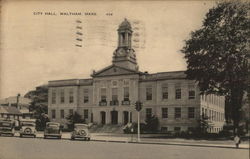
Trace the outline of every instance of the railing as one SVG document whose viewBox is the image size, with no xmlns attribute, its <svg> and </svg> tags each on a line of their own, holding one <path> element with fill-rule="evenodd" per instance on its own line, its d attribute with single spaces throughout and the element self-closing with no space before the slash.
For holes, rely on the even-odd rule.
<svg viewBox="0 0 250 159">
<path fill-rule="evenodd" d="M 115 100 L 117 101 L 110 101 L 110 106 L 119 105 L 119 101 Z"/>
<path fill-rule="evenodd" d="M 99 106 L 107 106 L 107 101 L 100 101 L 99 104 Z"/>
<path fill-rule="evenodd" d="M 130 105 L 130 101 L 129 100 L 127 101 L 122 101 L 122 105 Z"/>
</svg>

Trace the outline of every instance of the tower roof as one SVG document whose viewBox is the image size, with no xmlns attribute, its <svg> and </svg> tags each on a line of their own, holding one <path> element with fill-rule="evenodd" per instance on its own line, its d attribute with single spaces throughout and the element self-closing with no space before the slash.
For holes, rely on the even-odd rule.
<svg viewBox="0 0 250 159">
<path fill-rule="evenodd" d="M 132 28 L 130 22 L 125 18 L 123 22 L 119 25 L 119 29 L 117 30 L 120 30 L 123 29 L 121 30 L 126 29 L 130 29 L 131 31 Z"/>
</svg>

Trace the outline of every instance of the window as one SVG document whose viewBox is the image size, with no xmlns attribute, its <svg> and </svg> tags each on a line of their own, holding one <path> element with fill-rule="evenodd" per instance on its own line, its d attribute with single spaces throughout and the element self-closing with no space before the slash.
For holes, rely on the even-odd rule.
<svg viewBox="0 0 250 159">
<path fill-rule="evenodd" d="M 162 108 L 162 118 L 168 118 L 168 108 Z"/>
<path fill-rule="evenodd" d="M 51 114 L 53 115 L 51 115 L 52 119 L 55 119 L 56 117 L 56 112 L 53 108 L 53 110 L 51 110 Z"/>
<path fill-rule="evenodd" d="M 188 110 L 188 118 L 194 118 L 195 116 L 195 108 L 193 107 L 189 107 Z"/>
<path fill-rule="evenodd" d="M 101 88 L 101 100 L 102 102 L 106 102 L 106 88 Z"/>
<path fill-rule="evenodd" d="M 91 123 L 93 123 L 93 113 L 91 113 Z"/>
<path fill-rule="evenodd" d="M 88 119 L 88 109 L 84 109 L 84 119 Z"/>
<path fill-rule="evenodd" d="M 124 101 L 129 101 L 129 87 L 124 87 Z"/>
<path fill-rule="evenodd" d="M 195 99 L 195 91 L 193 90 L 189 90 L 189 99 Z"/>
<path fill-rule="evenodd" d="M 112 86 L 117 87 L 118 83 L 117 81 L 112 81 Z"/>
<path fill-rule="evenodd" d="M 161 132 L 168 132 L 168 127 L 161 127 Z"/>
<path fill-rule="evenodd" d="M 112 101 L 118 101 L 118 89 L 116 88 L 112 88 Z"/>
<path fill-rule="evenodd" d="M 174 131 L 179 132 L 181 131 L 181 127 L 174 127 Z"/>
<path fill-rule="evenodd" d="M 175 98 L 177 99 L 181 99 L 181 88 L 176 88 L 175 93 Z"/>
<path fill-rule="evenodd" d="M 84 103 L 88 103 L 89 101 L 89 93 L 88 89 L 84 89 L 83 92 L 84 90 L 83 94 L 84 92 Z"/>
<path fill-rule="evenodd" d="M 152 89 L 153 88 L 150 87 L 146 88 L 146 100 L 152 100 Z"/>
<path fill-rule="evenodd" d="M 69 89 L 69 103 L 73 103 L 74 102 L 73 89 L 71 89 L 73 88 Z"/>
<path fill-rule="evenodd" d="M 148 118 L 152 117 L 152 108 L 146 108 L 146 119 L 150 119 Z"/>
<path fill-rule="evenodd" d="M 56 102 L 56 90 L 52 90 L 52 104 L 55 104 Z"/>
<path fill-rule="evenodd" d="M 132 112 L 130 112 L 130 120 L 129 118 L 131 124 L 132 122 Z"/>
<path fill-rule="evenodd" d="M 64 119 L 65 115 L 64 114 L 64 110 L 62 110 L 60 111 L 61 115 L 61 118 Z"/>
<path fill-rule="evenodd" d="M 189 89 L 188 94 L 188 98 L 191 99 L 195 99 L 195 88 L 194 84 L 189 84 L 188 87 L 188 91 Z"/>
<path fill-rule="evenodd" d="M 168 87 L 166 86 L 162 86 L 162 97 L 163 101 L 164 99 L 168 99 Z"/>
<path fill-rule="evenodd" d="M 72 115 L 73 113 L 73 109 L 69 109 L 69 115 Z"/>
<path fill-rule="evenodd" d="M 63 88 L 60 92 L 60 103 L 64 103 L 65 101 L 65 95 L 64 90 Z"/>
<path fill-rule="evenodd" d="M 128 86 L 129 84 L 129 80 L 124 80 L 124 84 L 123 82 L 124 86 Z"/>
<path fill-rule="evenodd" d="M 175 118 L 181 118 L 181 108 L 175 108 Z"/>
</svg>

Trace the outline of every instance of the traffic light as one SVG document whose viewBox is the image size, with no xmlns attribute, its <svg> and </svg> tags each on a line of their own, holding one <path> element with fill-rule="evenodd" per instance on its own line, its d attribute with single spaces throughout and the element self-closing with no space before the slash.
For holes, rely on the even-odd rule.
<svg viewBox="0 0 250 159">
<path fill-rule="evenodd" d="M 139 101 L 138 100 L 135 104 L 135 109 L 139 112 L 142 108 L 142 103 Z"/>
</svg>

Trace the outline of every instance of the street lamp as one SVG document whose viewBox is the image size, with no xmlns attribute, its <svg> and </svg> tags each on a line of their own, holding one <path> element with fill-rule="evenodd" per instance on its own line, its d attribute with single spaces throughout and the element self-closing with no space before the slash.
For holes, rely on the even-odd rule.
<svg viewBox="0 0 250 159">
<path fill-rule="evenodd" d="M 135 108 L 138 113 L 137 117 L 138 115 L 138 124 L 137 128 L 138 138 L 138 142 L 140 142 L 140 112 L 142 108 L 142 102 L 138 101 L 136 101 L 135 106 Z"/>
</svg>

